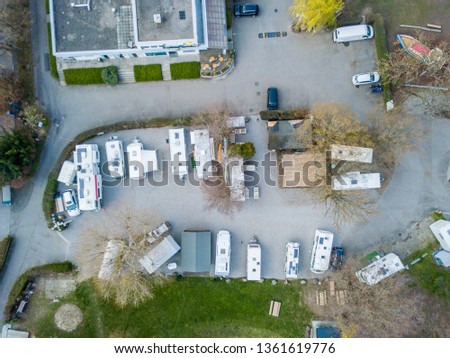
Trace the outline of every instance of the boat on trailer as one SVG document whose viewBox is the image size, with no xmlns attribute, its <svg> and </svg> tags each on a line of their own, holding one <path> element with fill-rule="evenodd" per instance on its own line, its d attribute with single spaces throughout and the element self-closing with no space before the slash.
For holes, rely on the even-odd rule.
<svg viewBox="0 0 450 358">
<path fill-rule="evenodd" d="M 410 36 L 401 34 L 397 34 L 397 38 L 400 44 L 405 51 L 410 55 L 416 59 L 427 64 L 439 69 L 442 68 L 445 63 L 443 52 L 438 48 L 433 49 L 431 50 L 420 42 L 420 41 Z"/>
</svg>

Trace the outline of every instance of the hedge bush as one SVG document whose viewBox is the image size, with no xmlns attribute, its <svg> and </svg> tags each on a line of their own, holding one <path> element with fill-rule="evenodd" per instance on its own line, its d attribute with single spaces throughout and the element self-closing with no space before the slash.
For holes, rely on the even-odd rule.
<svg viewBox="0 0 450 358">
<path fill-rule="evenodd" d="M 170 65 L 171 72 L 171 76 L 173 80 L 186 79 L 192 79 L 199 78 L 200 76 L 200 71 L 201 67 L 200 62 L 185 62 L 183 63 L 174 63 Z"/>
<path fill-rule="evenodd" d="M 47 24 L 48 36 L 49 58 L 51 74 L 54 78 L 59 79 L 59 75 L 57 71 L 57 67 L 56 58 L 53 54 L 52 43 L 51 31 L 51 27 L 50 23 Z"/>
<path fill-rule="evenodd" d="M 104 84 L 104 81 L 102 77 L 102 72 L 103 68 L 83 68 L 79 69 L 64 69 L 64 75 L 67 85 L 81 85 L 100 84 Z"/>
<path fill-rule="evenodd" d="M 381 61 L 386 59 L 389 55 L 389 50 L 388 52 L 386 33 L 383 19 L 380 14 L 375 14 L 372 16 L 373 22 L 374 32 L 376 51 L 377 52 L 378 64 Z M 385 83 L 382 77 L 381 82 L 383 89 L 383 97 L 385 102 L 389 102 L 392 98 L 392 94 L 390 85 Z"/>
<path fill-rule="evenodd" d="M 22 292 L 25 288 L 28 281 L 35 276 L 54 273 L 64 273 L 71 272 L 75 266 L 69 261 L 63 261 L 65 262 L 55 263 L 49 264 L 32 268 L 28 270 L 19 277 L 14 284 L 9 293 L 7 302 L 5 306 L 4 313 L 7 318 L 10 313 L 12 309 L 16 303 L 16 299 L 20 296 Z"/>
<path fill-rule="evenodd" d="M 136 82 L 157 81 L 159 81 L 163 79 L 162 70 L 162 68 L 160 64 L 152 64 L 150 65 L 135 65 L 134 68 L 134 77 Z"/>
<path fill-rule="evenodd" d="M 310 111 L 308 108 L 301 107 L 290 110 L 265 110 L 260 112 L 261 120 L 285 120 L 304 119 L 309 117 Z"/>
<path fill-rule="evenodd" d="M 244 159 L 249 159 L 253 157 L 256 152 L 254 145 L 252 142 L 244 142 L 246 143 L 238 144 L 233 144 L 229 146 L 228 151 L 230 156 L 238 156 L 243 158 Z"/>
<path fill-rule="evenodd" d="M 57 178 L 64 161 L 70 159 L 76 145 L 96 136 L 100 133 L 116 132 L 116 131 L 136 129 L 155 128 L 177 126 L 190 126 L 191 122 L 191 117 L 179 117 L 177 118 L 157 118 L 148 120 L 136 121 L 125 121 L 94 128 L 79 134 L 67 144 L 61 153 L 58 159 L 48 177 L 46 186 L 43 197 L 42 206 L 49 228 L 53 226 L 51 216 L 55 211 L 55 196 L 58 185 Z"/>
<path fill-rule="evenodd" d="M 3 269 L 7 259 L 8 255 L 13 239 L 14 238 L 10 236 L 6 236 L 1 242 L 0 240 L 0 271 L 1 273 Z"/>
<path fill-rule="evenodd" d="M 103 80 L 105 84 L 112 85 L 117 85 L 119 81 L 117 69 L 115 66 L 110 66 L 103 68 L 101 74 Z"/>
</svg>

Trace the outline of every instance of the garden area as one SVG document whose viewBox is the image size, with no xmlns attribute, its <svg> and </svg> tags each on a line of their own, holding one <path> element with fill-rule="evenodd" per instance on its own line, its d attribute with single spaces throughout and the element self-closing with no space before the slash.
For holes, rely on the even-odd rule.
<svg viewBox="0 0 450 358">
<path fill-rule="evenodd" d="M 102 298 L 89 280 L 78 284 L 76 290 L 54 304 L 45 299 L 42 292 L 37 292 L 31 299 L 27 318 L 21 323 L 37 337 L 255 337 L 304 337 L 312 316 L 307 306 L 303 304 L 300 284 L 296 282 L 289 285 L 278 283 L 274 285 L 268 280 L 263 283 L 255 282 L 244 282 L 239 279 L 234 279 L 229 282 L 207 278 L 193 277 L 185 278 L 181 277 L 170 281 L 163 286 L 154 289 L 154 298 L 137 307 L 131 306 L 120 308 Z M 71 332 L 66 332 L 57 328 L 55 324 L 55 313 L 63 304 L 71 304 L 76 306 L 82 311 L 83 319 L 78 328 Z M 271 299 L 282 302 L 280 317 L 270 316 L 268 312 Z"/>
<path fill-rule="evenodd" d="M 136 82 L 157 81 L 163 80 L 162 69 L 160 64 L 151 64 L 149 65 L 135 65 L 134 68 L 134 77 Z"/>
<path fill-rule="evenodd" d="M 181 63 L 174 63 L 170 64 L 171 76 L 173 80 L 188 79 L 195 79 L 200 77 L 200 63 L 198 62 L 185 62 Z"/>
<path fill-rule="evenodd" d="M 114 66 L 107 66 L 109 67 L 97 68 L 91 68 L 69 69 L 64 69 L 64 75 L 67 85 L 82 85 L 101 84 L 105 84 L 114 85 L 118 83 L 118 79 L 117 68 Z"/>
</svg>

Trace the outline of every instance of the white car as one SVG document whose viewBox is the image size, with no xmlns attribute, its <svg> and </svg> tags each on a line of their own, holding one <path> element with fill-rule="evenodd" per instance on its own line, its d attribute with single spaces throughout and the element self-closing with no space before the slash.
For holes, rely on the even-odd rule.
<svg viewBox="0 0 450 358">
<path fill-rule="evenodd" d="M 69 189 L 63 192 L 63 200 L 65 208 L 68 213 L 69 216 L 74 217 L 80 215 L 80 211 L 77 202 L 75 191 L 73 189 Z"/>
<path fill-rule="evenodd" d="M 381 77 L 380 76 L 378 72 L 374 71 L 375 72 L 370 72 L 358 74 L 353 76 L 352 79 L 353 84 L 357 87 L 360 85 L 365 85 L 377 83 L 379 82 Z"/>
</svg>

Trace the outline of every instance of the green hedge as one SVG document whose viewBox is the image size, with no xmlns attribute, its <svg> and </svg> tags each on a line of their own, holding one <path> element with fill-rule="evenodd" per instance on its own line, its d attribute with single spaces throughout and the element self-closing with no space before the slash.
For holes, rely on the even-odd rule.
<svg viewBox="0 0 450 358">
<path fill-rule="evenodd" d="M 64 75 L 67 85 L 81 85 L 100 84 L 104 84 L 102 76 L 102 72 L 103 68 L 83 68 L 79 69 L 64 69 Z"/>
<path fill-rule="evenodd" d="M 233 21 L 232 9 L 233 3 L 232 5 L 232 0 L 226 0 L 226 20 L 227 28 L 229 31 L 232 27 Z"/>
<path fill-rule="evenodd" d="M 13 238 L 14 237 L 8 236 L 1 241 L 0 242 L 0 271 L 1 273 L 3 269 L 6 262 L 11 245 Z"/>
<path fill-rule="evenodd" d="M 50 12 L 50 7 L 49 0 L 45 0 L 46 10 L 46 14 L 49 14 Z"/>
<path fill-rule="evenodd" d="M 59 79 L 59 75 L 57 71 L 56 57 L 53 55 L 52 42 L 51 31 L 51 27 L 50 23 L 47 24 L 48 36 L 49 58 L 51 73 L 54 78 Z"/>
<path fill-rule="evenodd" d="M 171 72 L 171 76 L 173 80 L 186 79 L 192 79 L 199 78 L 200 76 L 200 71 L 201 67 L 200 62 L 185 62 L 183 63 L 175 63 L 170 65 Z"/>
<path fill-rule="evenodd" d="M 36 267 L 32 268 L 28 270 L 19 277 L 14 284 L 8 296 L 8 299 L 4 310 L 4 314 L 8 317 L 10 313 L 16 302 L 16 298 L 20 296 L 22 292 L 25 288 L 28 281 L 35 276 L 53 273 L 65 273 L 70 272 L 74 269 L 74 265 L 69 261 L 65 261 L 60 263 L 54 263 Z"/>
<path fill-rule="evenodd" d="M 55 196 L 58 185 L 57 178 L 64 161 L 70 159 L 71 156 L 77 144 L 82 143 L 91 138 L 96 137 L 98 133 L 106 133 L 124 130 L 154 128 L 177 126 L 190 126 L 191 122 L 191 117 L 180 117 L 178 118 L 160 118 L 138 121 L 125 121 L 94 128 L 79 134 L 75 138 L 70 141 L 62 151 L 58 159 L 48 177 L 46 186 L 43 197 L 42 206 L 49 228 L 53 226 L 51 216 L 55 211 Z"/>
<path fill-rule="evenodd" d="M 379 62 L 385 59 L 389 56 L 389 53 L 387 45 L 386 33 L 383 19 L 380 14 L 376 14 L 372 15 L 374 31 L 375 43 L 378 61 Z M 383 96 L 385 102 L 391 101 L 392 97 L 391 86 L 385 83 L 384 82 L 382 77 Z"/>
<path fill-rule="evenodd" d="M 119 81 L 117 68 L 114 66 L 109 66 L 102 69 L 102 74 L 101 72 L 102 78 L 104 83 L 110 85 L 114 85 L 118 84 Z"/>
<path fill-rule="evenodd" d="M 296 109 L 288 110 L 265 110 L 260 112 L 261 120 L 284 120 L 303 119 L 307 118 L 311 111 L 307 108 L 301 107 Z"/>
<path fill-rule="evenodd" d="M 160 64 L 151 64 L 149 65 L 135 65 L 134 68 L 134 77 L 136 82 L 157 81 L 159 81 L 163 79 L 162 70 L 162 68 Z"/>
</svg>

